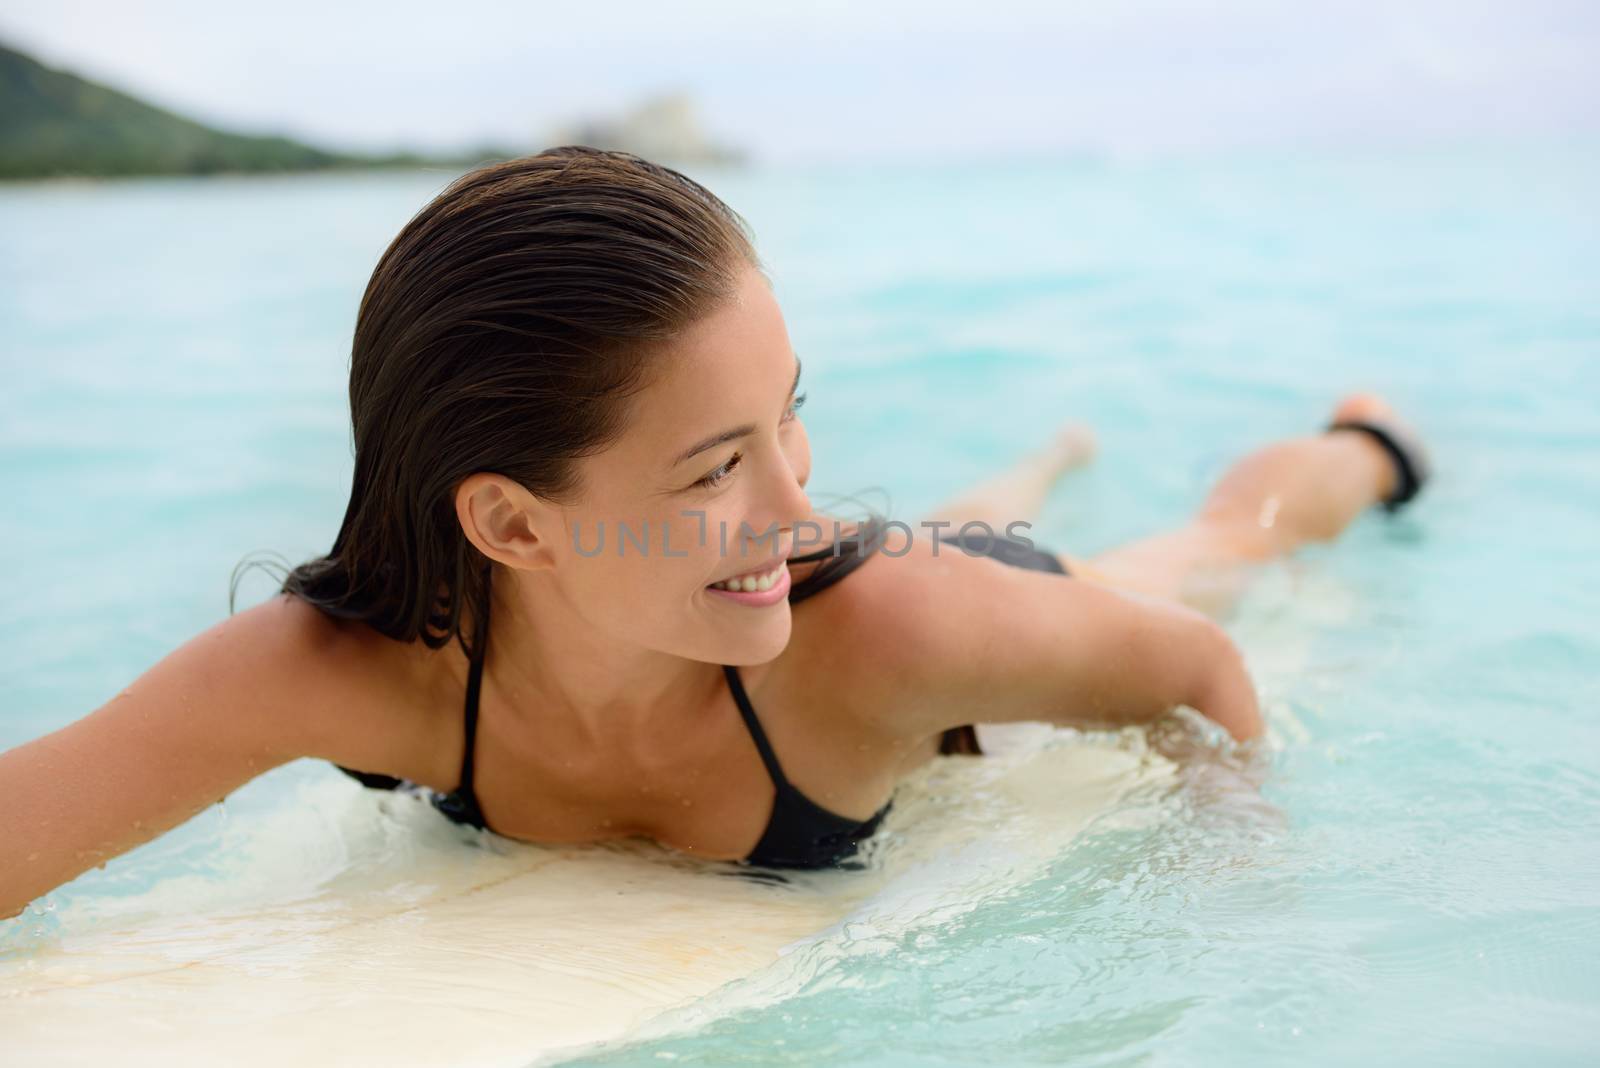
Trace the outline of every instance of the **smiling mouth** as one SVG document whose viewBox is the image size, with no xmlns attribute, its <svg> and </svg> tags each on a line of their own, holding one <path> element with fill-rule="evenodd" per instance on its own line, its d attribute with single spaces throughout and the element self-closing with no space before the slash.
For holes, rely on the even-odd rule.
<svg viewBox="0 0 1600 1068">
<path fill-rule="evenodd" d="M 733 592 L 758 592 L 768 590 L 779 580 L 786 565 L 786 561 L 780 559 L 775 563 L 767 566 L 762 570 L 756 570 L 709 584 L 708 588 L 727 590 Z"/>
</svg>

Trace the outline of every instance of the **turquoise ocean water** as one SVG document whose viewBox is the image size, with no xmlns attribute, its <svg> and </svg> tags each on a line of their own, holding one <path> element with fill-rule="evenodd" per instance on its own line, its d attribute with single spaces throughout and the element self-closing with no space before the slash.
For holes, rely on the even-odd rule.
<svg viewBox="0 0 1600 1068">
<path fill-rule="evenodd" d="M 1439 474 L 1404 517 L 1364 516 L 1336 543 L 1307 549 L 1244 605 L 1240 621 L 1276 741 L 1259 791 L 1209 792 L 1202 777 L 1141 803 L 1160 817 L 1094 827 L 1038 876 L 996 888 L 959 921 L 857 946 L 842 931 L 778 1000 L 739 1001 L 690 1032 L 594 1053 L 585 1063 L 1109 1064 L 1346 1063 L 1361 1056 L 1425 1063 L 1592 1063 L 1600 1051 L 1600 565 L 1600 150 L 1526 147 L 1358 155 L 1246 154 L 1182 158 L 694 172 L 751 221 L 807 372 L 815 492 L 887 491 L 868 501 L 907 520 L 1080 418 L 1099 431 L 1100 459 L 1064 483 L 1034 527 L 1034 540 L 1086 555 L 1182 521 L 1230 459 L 1257 444 L 1316 428 L 1342 391 L 1375 388 L 1412 417 L 1431 443 Z M 0 189 L 0 575 L 13 605 L 0 619 L 0 749 L 23 743 L 89 712 L 185 639 L 225 616 L 231 567 L 256 548 L 299 560 L 327 548 L 344 511 L 350 466 L 345 377 L 356 306 L 377 255 L 449 173 L 19 185 Z M 39 946 L 61 938 L 89 904 L 172 880 L 234 877 L 222 859 L 240 821 L 290 803 L 296 785 L 339 773 L 305 760 L 261 778 L 174 832 L 48 896 L 39 910 L 0 928 L 0 984 Z M 251 877 L 315 880 L 326 856 Z"/>
</svg>

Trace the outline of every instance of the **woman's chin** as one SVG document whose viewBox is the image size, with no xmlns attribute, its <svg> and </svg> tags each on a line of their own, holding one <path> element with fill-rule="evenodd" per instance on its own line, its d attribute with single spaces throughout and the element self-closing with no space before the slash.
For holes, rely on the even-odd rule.
<svg viewBox="0 0 1600 1068">
<path fill-rule="evenodd" d="M 762 664 L 777 658 L 788 646 L 793 630 L 788 614 L 785 610 L 780 619 L 748 625 L 736 633 L 728 635 L 726 630 L 719 628 L 725 639 L 717 644 L 715 659 L 718 663 L 736 666 Z"/>
</svg>

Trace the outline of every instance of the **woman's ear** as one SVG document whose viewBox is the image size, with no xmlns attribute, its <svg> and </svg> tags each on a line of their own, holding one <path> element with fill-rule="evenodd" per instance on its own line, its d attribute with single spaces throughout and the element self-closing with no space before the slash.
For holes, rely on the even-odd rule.
<svg viewBox="0 0 1600 1068">
<path fill-rule="evenodd" d="M 527 570 L 553 567 L 556 561 L 549 533 L 562 528 L 549 507 L 513 480 L 499 474 L 480 472 L 469 476 L 456 487 L 454 500 L 457 516 L 466 537 L 486 557 L 512 568 Z"/>
</svg>

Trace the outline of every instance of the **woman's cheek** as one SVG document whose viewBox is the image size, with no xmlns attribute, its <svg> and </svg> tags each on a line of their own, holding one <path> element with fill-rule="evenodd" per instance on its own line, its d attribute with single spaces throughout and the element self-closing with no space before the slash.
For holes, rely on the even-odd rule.
<svg viewBox="0 0 1600 1068">
<path fill-rule="evenodd" d="M 737 527 L 736 513 L 729 506 L 730 494 L 724 493 L 715 500 L 687 508 L 680 526 L 682 531 L 674 530 L 673 544 L 675 552 L 682 551 L 701 562 L 700 570 L 719 576 L 724 569 L 716 561 L 723 551 L 723 547 L 732 543 Z"/>
</svg>

